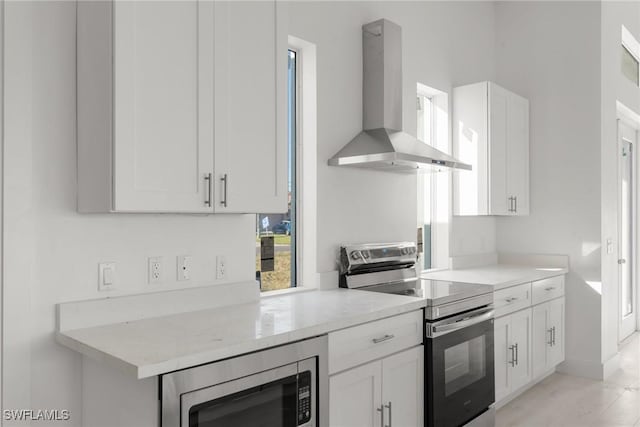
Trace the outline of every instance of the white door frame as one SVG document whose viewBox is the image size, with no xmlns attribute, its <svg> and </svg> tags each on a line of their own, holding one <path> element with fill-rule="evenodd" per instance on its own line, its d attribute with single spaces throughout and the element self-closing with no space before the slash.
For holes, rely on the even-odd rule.
<svg viewBox="0 0 640 427">
<path fill-rule="evenodd" d="M 632 220 L 634 221 L 633 228 L 632 248 L 631 248 L 633 259 L 632 281 L 634 284 L 634 291 L 636 331 L 640 330 L 640 316 L 637 311 L 640 306 L 640 293 L 638 287 L 637 272 L 638 274 L 638 241 L 640 237 L 638 230 L 638 205 L 638 191 L 640 188 L 640 182 L 638 179 L 639 168 L 640 164 L 638 160 L 638 150 L 640 150 L 640 115 L 617 100 L 616 148 L 617 170 L 617 201 L 619 210 L 621 198 L 620 191 L 621 169 L 620 152 L 622 139 L 620 133 L 620 122 L 624 123 L 628 126 L 636 130 L 636 142 L 633 170 L 633 199 Z M 622 296 L 620 284 L 621 280 L 620 274 L 620 270 L 618 267 L 618 282 L 617 316 L 618 342 L 622 341 L 620 328 L 621 320 L 621 308 Z M 618 259 L 620 252 L 620 243 L 621 231 L 619 225 L 619 217 L 620 213 L 619 211 L 617 217 L 618 225 Z"/>
</svg>

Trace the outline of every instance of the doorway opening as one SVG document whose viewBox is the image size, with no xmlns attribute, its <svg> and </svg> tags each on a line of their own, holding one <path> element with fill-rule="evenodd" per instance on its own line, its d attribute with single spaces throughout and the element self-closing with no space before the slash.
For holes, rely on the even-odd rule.
<svg viewBox="0 0 640 427">
<path fill-rule="evenodd" d="M 637 164 L 636 157 L 638 137 L 638 132 L 635 127 L 622 120 L 618 120 L 618 220 L 618 231 L 619 235 L 618 256 L 619 310 L 619 343 L 627 338 L 637 330 L 638 317 L 637 312 L 637 286 L 635 257 L 637 236 L 636 205 L 637 180 L 636 176 Z"/>
</svg>

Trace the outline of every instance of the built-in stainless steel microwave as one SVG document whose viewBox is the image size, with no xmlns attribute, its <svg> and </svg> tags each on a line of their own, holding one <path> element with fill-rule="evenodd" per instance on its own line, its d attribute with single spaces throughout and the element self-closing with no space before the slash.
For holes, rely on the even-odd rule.
<svg viewBox="0 0 640 427">
<path fill-rule="evenodd" d="M 277 347 L 209 364 L 174 372 L 161 376 L 161 392 L 162 396 L 161 427 L 226 427 L 249 426 L 280 427 L 313 427 L 328 426 L 327 337 L 323 336 Z"/>
</svg>

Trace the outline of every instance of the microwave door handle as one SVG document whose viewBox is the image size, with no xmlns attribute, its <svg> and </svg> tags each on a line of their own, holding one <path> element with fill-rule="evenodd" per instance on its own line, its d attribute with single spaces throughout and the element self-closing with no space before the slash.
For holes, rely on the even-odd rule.
<svg viewBox="0 0 640 427">
<path fill-rule="evenodd" d="M 460 321 L 442 325 L 437 325 L 433 327 L 433 331 L 436 333 L 446 332 L 464 328 L 490 319 L 494 316 L 494 310 L 489 310 L 479 315 Z"/>
</svg>

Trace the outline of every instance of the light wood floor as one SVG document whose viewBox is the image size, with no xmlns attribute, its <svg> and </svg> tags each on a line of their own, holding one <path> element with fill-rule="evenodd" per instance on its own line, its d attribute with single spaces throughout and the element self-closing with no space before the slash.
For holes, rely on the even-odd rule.
<svg viewBox="0 0 640 427">
<path fill-rule="evenodd" d="M 555 373 L 544 380 L 499 410 L 496 417 L 496 427 L 520 426 L 533 427 L 558 426 L 577 427 L 640 426 L 640 337 L 637 333 L 621 346 L 621 369 L 603 382 Z"/>
</svg>

